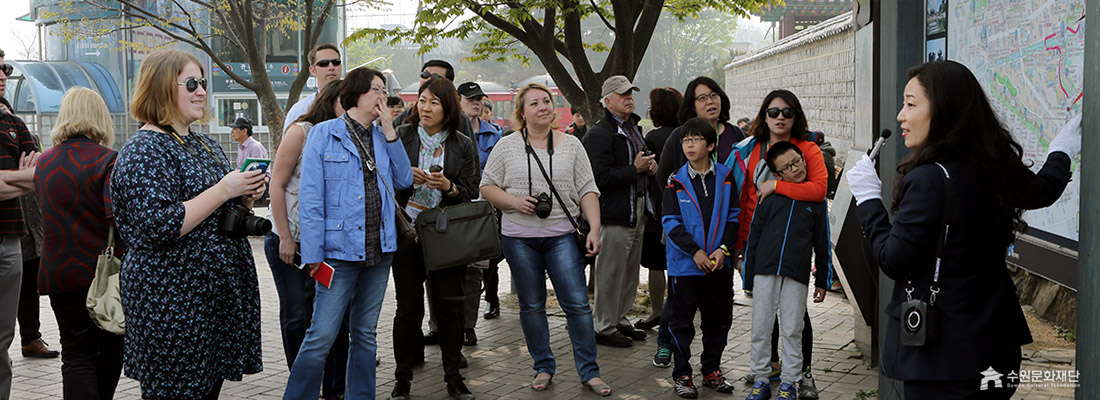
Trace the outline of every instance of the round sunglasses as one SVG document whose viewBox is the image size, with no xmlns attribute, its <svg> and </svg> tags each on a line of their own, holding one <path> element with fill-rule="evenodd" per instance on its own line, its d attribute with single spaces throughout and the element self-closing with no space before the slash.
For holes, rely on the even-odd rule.
<svg viewBox="0 0 1100 400">
<path fill-rule="evenodd" d="M 9 77 L 14 73 L 14 69 L 13 65 L 9 64 L 3 64 L 0 68 L 5 76 Z"/>
<path fill-rule="evenodd" d="M 178 86 L 184 86 L 191 93 L 195 92 L 200 86 L 205 90 L 207 89 L 207 79 L 203 78 L 199 79 L 192 77 L 185 80 L 187 81 L 177 83 Z"/>
<path fill-rule="evenodd" d="M 782 112 L 783 118 L 792 118 L 794 115 L 794 111 L 789 107 L 781 109 L 773 107 L 765 110 L 768 117 L 773 118 L 777 118 Z"/>
</svg>

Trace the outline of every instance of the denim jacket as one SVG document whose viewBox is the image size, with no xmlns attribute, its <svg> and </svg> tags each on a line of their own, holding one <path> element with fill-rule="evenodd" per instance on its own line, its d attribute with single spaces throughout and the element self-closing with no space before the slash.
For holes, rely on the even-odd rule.
<svg viewBox="0 0 1100 400">
<path fill-rule="evenodd" d="M 358 151 L 349 134 L 346 122 L 341 118 L 321 122 L 312 128 L 302 153 L 302 170 L 299 192 L 299 213 L 302 263 L 314 263 L 329 259 L 349 261 L 364 261 L 365 236 L 362 230 L 365 224 L 364 177 Z M 381 245 L 383 253 L 396 252 L 395 204 L 386 186 L 395 192 L 412 186 L 412 170 L 402 142 L 398 139 L 388 143 L 380 127 L 374 123 L 372 130 L 377 179 L 382 204 Z"/>
</svg>

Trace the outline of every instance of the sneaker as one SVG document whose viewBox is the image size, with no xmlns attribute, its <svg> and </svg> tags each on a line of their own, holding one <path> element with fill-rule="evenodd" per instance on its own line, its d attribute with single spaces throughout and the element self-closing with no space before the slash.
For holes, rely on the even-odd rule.
<svg viewBox="0 0 1100 400">
<path fill-rule="evenodd" d="M 797 400 L 797 389 L 790 383 L 785 382 L 780 385 L 777 393 L 776 400 Z"/>
<path fill-rule="evenodd" d="M 717 370 L 704 375 L 704 386 L 712 389 L 720 393 L 732 393 L 733 387 L 723 376 L 720 370 Z"/>
<path fill-rule="evenodd" d="M 694 384 L 691 376 L 685 375 L 675 379 L 675 391 L 678 396 L 685 398 L 694 399 L 698 397 L 698 389 Z"/>
<path fill-rule="evenodd" d="M 623 335 L 634 340 L 641 341 L 646 339 L 647 335 L 644 331 L 635 329 L 629 326 L 623 327 L 621 326 L 617 328 L 618 332 Z"/>
<path fill-rule="evenodd" d="M 745 400 L 765 400 L 771 398 L 770 388 L 770 384 L 763 382 L 755 382 L 751 390 L 749 395 Z"/>
<path fill-rule="evenodd" d="M 411 385 L 410 381 L 402 380 L 398 380 L 396 383 L 394 388 L 389 399 L 392 400 L 408 400 L 410 397 Z"/>
<path fill-rule="evenodd" d="M 597 344 L 616 347 L 630 347 L 634 344 L 632 339 L 616 331 L 610 334 L 596 334 L 595 339 Z"/>
<path fill-rule="evenodd" d="M 770 382 L 776 382 L 780 380 L 780 375 L 782 371 L 782 366 L 778 367 L 779 368 L 773 367 L 768 376 Z M 744 382 L 751 384 L 755 382 L 755 376 L 751 373 L 750 373 L 743 376 L 742 379 Z"/>
<path fill-rule="evenodd" d="M 818 399 L 819 397 L 815 380 L 810 372 L 806 371 L 803 375 L 800 383 L 798 391 L 800 399 Z"/>
<path fill-rule="evenodd" d="M 657 367 L 662 368 L 667 368 L 671 366 L 672 360 L 672 352 L 670 348 L 659 346 L 653 358 L 652 364 Z"/>
<path fill-rule="evenodd" d="M 457 400 L 474 400 L 475 398 L 467 387 L 461 379 L 447 382 L 447 392 L 450 397 Z"/>
</svg>

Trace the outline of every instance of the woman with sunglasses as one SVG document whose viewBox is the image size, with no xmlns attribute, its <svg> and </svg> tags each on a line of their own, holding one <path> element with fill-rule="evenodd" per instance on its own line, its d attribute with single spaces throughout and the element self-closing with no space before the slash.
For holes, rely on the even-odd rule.
<svg viewBox="0 0 1100 400">
<path fill-rule="evenodd" d="M 458 92 L 452 82 L 434 76 L 420 86 L 418 100 L 409 116 L 409 121 L 418 121 L 400 126 L 397 131 L 412 166 L 413 188 L 397 192 L 398 207 L 403 207 L 415 221 L 421 211 L 468 202 L 478 197 L 479 156 L 477 146 L 472 140 L 458 131 L 459 119 L 462 114 Z M 464 383 L 460 368 L 462 362 L 464 284 L 467 266 L 463 264 L 430 271 L 424 265 L 424 251 L 447 251 L 443 249 L 424 249 L 418 244 L 397 250 L 395 261 L 399 266 L 393 273 L 397 302 L 393 333 L 396 381 L 391 400 L 406 400 L 410 396 L 413 367 L 424 362 L 424 345 L 421 330 L 424 314 L 424 280 L 430 280 L 428 300 L 432 302 L 448 395 L 455 399 L 470 400 L 474 398 Z"/>
<path fill-rule="evenodd" d="M 556 371 L 556 361 L 552 351 L 546 313 L 546 279 L 548 274 L 565 315 L 577 372 L 584 386 L 600 396 L 609 396 L 613 390 L 601 378 L 597 363 L 594 324 L 585 284 L 583 252 L 593 257 L 601 250 L 599 193 L 587 154 L 578 138 L 553 129 L 557 117 L 550 88 L 534 83 L 522 86 L 515 97 L 515 109 L 512 118 L 516 133 L 502 138 L 489 156 L 481 182 L 481 195 L 502 211 L 502 248 L 519 294 L 520 320 L 535 372 L 531 387 L 535 391 L 547 390 Z M 582 211 L 591 227 L 583 249 L 579 247 L 569 215 L 577 219 Z M 549 214 L 536 215 L 537 195 L 549 202 Z M 552 184 L 567 209 L 550 193 Z"/>
<path fill-rule="evenodd" d="M 271 196 L 269 218 L 274 229 L 265 236 L 264 249 L 279 298 L 279 311 L 283 348 L 288 368 L 292 368 L 301 346 L 313 312 L 313 302 L 315 295 L 315 282 L 309 274 L 309 270 L 302 267 L 298 250 L 300 241 L 299 218 L 299 191 L 302 169 L 302 151 L 309 133 L 314 125 L 336 118 L 345 112 L 339 103 L 339 95 L 344 85 L 343 80 L 337 79 L 326 84 L 316 96 L 310 100 L 311 104 L 307 112 L 291 123 L 285 132 L 272 166 Z M 325 363 L 322 394 L 325 399 L 335 399 L 344 394 L 349 335 L 346 319 L 342 325 Z"/>
<path fill-rule="evenodd" d="M 124 362 L 126 375 L 140 382 L 143 399 L 216 399 L 224 380 L 241 380 L 242 375 L 261 371 L 260 306 L 258 283 L 250 245 L 246 237 L 222 229 L 220 223 L 231 208 L 249 207 L 265 190 L 265 177 L 262 171 L 239 172 L 228 168 L 229 163 L 218 142 L 206 135 L 189 131 L 190 124 L 206 117 L 206 78 L 196 57 L 173 49 L 151 53 L 142 63 L 130 107 L 133 118 L 146 123 L 127 142 L 118 155 L 111 178 L 111 192 L 118 231 L 129 247 L 121 269 L 121 298 L 126 319 Z"/>
<path fill-rule="evenodd" d="M 1024 150 L 1000 121 L 977 78 L 964 66 L 952 61 L 925 63 L 910 69 L 897 118 L 909 155 L 898 167 L 890 214 L 881 197 L 883 188 L 873 161 L 864 155 L 846 175 L 857 204 L 856 213 L 876 263 L 895 283 L 885 312 L 887 326 L 881 364 L 883 375 L 902 381 L 905 399 L 1009 399 L 1016 390 L 1016 385 L 986 385 L 982 375 L 1019 373 L 1021 363 L 1021 346 L 1033 341 L 1004 258 L 1016 235 L 1027 226 L 1022 217 L 1024 210 L 1048 207 L 1060 198 L 1071 177 L 1070 165 L 1081 149 L 1080 115 L 1070 119 L 1048 145 L 1045 162 L 1037 174 L 1023 158 Z M 902 321 L 910 290 L 912 299 L 932 306 L 938 315 L 938 324 L 925 327 L 930 339 L 925 343 L 904 343 Z"/>
<path fill-rule="evenodd" d="M 737 143 L 744 139 L 745 135 L 737 126 L 729 123 L 731 102 L 727 94 L 723 91 L 718 83 L 709 77 L 702 76 L 694 79 L 687 85 L 678 113 L 678 121 L 686 121 L 697 116 L 704 119 L 713 126 L 718 134 L 718 138 L 712 160 L 720 163 L 726 161 Z M 662 145 L 663 147 L 656 177 L 668 177 L 688 161 L 682 152 L 679 131 L 675 130 Z"/>
<path fill-rule="evenodd" d="M 774 90 L 765 97 L 749 131 L 751 137 L 738 144 L 736 150 L 725 162 L 729 165 L 743 165 L 745 173 L 740 188 L 740 227 L 737 244 L 734 250 L 735 259 L 742 258 L 750 232 L 750 228 L 756 205 L 765 197 L 772 193 L 778 193 L 795 200 L 811 202 L 821 202 L 825 200 L 828 178 L 821 149 L 810 138 L 807 121 L 798 98 L 788 90 Z M 801 158 L 796 158 L 790 168 L 804 170 L 807 174 L 805 182 L 797 183 L 777 180 L 771 173 L 764 159 L 770 144 L 785 141 L 795 145 L 803 152 Z M 812 353 L 812 328 L 807 312 L 804 316 L 802 338 L 803 362 L 802 370 L 795 372 L 800 375 L 799 396 L 816 398 L 817 392 L 815 382 L 809 371 Z M 773 326 L 771 361 L 772 373 L 753 365 L 754 369 L 745 379 L 753 382 L 755 375 L 764 373 L 771 374 L 779 370 L 777 346 L 778 342 L 778 321 Z M 745 279 L 744 288 L 751 293 L 753 280 Z M 832 268 L 819 264 L 816 268 Z"/>
<path fill-rule="evenodd" d="M 409 160 L 392 124 L 382 72 L 360 66 L 347 74 L 338 100 L 346 112 L 338 118 L 319 123 L 311 129 L 302 152 L 301 180 L 299 186 L 299 220 L 301 260 L 315 273 L 324 271 L 332 279 L 316 283 L 312 319 L 290 374 L 284 395 L 287 400 L 316 400 L 320 388 L 324 363 L 346 314 L 351 335 L 347 365 L 345 399 L 375 399 L 376 381 L 377 326 L 394 253 L 397 249 L 396 208 L 393 193 L 410 187 L 414 181 Z"/>
</svg>

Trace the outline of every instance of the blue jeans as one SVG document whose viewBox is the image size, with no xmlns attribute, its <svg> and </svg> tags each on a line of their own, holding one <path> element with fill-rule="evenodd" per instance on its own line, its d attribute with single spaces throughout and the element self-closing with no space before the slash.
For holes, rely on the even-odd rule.
<svg viewBox="0 0 1100 400">
<path fill-rule="evenodd" d="M 310 277 L 308 269 L 284 263 L 279 256 L 280 237 L 273 233 L 267 233 L 264 243 L 265 253 L 279 297 L 280 324 L 284 354 L 287 360 L 288 368 L 292 368 L 303 341 L 312 316 L 315 293 L 315 281 Z M 340 330 L 326 360 L 322 388 L 323 398 L 333 398 L 344 393 L 348 353 L 349 332 L 347 317 L 341 324 Z M 300 255 L 295 255 L 294 263 L 300 264 Z"/>
<path fill-rule="evenodd" d="M 550 345 L 548 324 L 545 310 L 546 298 L 546 275 L 550 278 L 560 305 L 567 316 L 567 327 L 573 347 L 576 369 L 583 382 L 601 376 L 596 360 L 597 356 L 592 312 L 588 300 L 583 258 L 577 247 L 572 233 L 555 237 L 537 238 L 518 238 L 503 236 L 502 247 L 518 292 L 521 324 L 536 374 L 544 372 L 555 374 L 556 364 Z"/>
<path fill-rule="evenodd" d="M 330 348 L 334 343 L 345 312 L 349 313 L 351 336 L 346 376 L 346 400 L 375 399 L 376 380 L 377 325 L 388 281 L 393 256 L 390 252 L 384 256 L 382 261 L 374 265 L 336 260 L 325 260 L 335 269 L 330 289 L 317 283 L 312 320 L 293 366 L 284 396 L 287 400 L 315 400 L 321 385 L 323 367 Z"/>
</svg>

